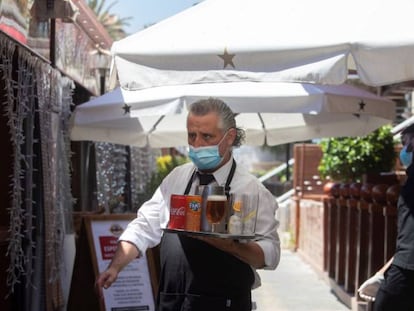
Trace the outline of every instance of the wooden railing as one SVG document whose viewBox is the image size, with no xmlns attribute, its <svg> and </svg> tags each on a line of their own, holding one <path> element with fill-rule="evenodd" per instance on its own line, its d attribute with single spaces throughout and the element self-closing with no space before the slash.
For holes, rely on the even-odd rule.
<svg viewBox="0 0 414 311">
<path fill-rule="evenodd" d="M 400 184 L 381 184 L 361 183 L 344 184 L 336 183 L 330 187 L 328 192 L 313 203 L 309 203 L 310 200 L 299 200 L 297 207 L 300 208 L 300 220 L 299 251 L 310 259 L 322 257 L 318 254 L 323 254 L 322 259 L 318 261 L 313 260 L 314 266 L 327 276 L 333 289 L 341 300 L 351 308 L 357 310 L 354 305 L 366 305 L 368 311 L 370 306 L 360 300 L 357 294 L 357 289 L 365 280 L 376 272 L 394 254 L 397 229 L 396 218 L 397 201 L 400 190 Z M 321 243 L 315 243 L 315 228 L 320 228 L 318 235 Z M 316 213 L 322 217 L 315 217 Z"/>
</svg>

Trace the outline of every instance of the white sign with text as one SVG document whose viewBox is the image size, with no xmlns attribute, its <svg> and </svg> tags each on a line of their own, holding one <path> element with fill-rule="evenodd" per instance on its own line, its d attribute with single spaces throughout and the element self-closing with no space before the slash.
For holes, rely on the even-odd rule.
<svg viewBox="0 0 414 311">
<path fill-rule="evenodd" d="M 103 291 L 106 311 L 154 311 L 154 298 L 152 290 L 151 279 L 146 256 L 145 255 L 134 260 L 120 272 L 117 280 L 113 283 L 111 287 Z M 124 220 L 94 220 L 90 223 L 92 232 L 98 269 L 100 274 L 106 269 L 115 253 L 117 245 L 118 238 L 130 221 Z"/>
</svg>

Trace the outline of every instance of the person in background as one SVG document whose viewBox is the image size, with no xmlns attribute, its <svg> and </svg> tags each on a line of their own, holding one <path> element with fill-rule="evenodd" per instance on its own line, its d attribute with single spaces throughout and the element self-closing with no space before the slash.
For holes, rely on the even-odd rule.
<svg viewBox="0 0 414 311">
<path fill-rule="evenodd" d="M 394 256 L 373 276 L 364 282 L 358 290 L 360 296 L 365 299 L 371 301 L 375 301 L 374 306 L 374 311 L 380 311 L 393 310 L 403 311 L 414 310 L 414 166 L 412 162 L 414 145 L 414 124 L 404 129 L 401 133 L 403 147 L 400 153 L 400 163 L 406 167 L 406 174 L 407 178 L 401 190 L 397 206 L 398 214 L 398 230 L 396 248 Z"/>
<path fill-rule="evenodd" d="M 277 231 L 278 222 L 274 216 L 278 207 L 275 198 L 261 183 L 257 178 L 249 173 L 233 159 L 232 148 L 240 146 L 244 136 L 244 131 L 236 126 L 235 115 L 223 101 L 213 98 L 196 101 L 190 106 L 187 121 L 189 156 L 192 162 L 176 167 L 162 182 L 150 200 L 144 203 L 138 211 L 137 216 L 127 227 L 119 239 L 117 250 L 107 269 L 98 276 L 97 283 L 99 290 L 110 287 L 116 279 L 119 273 L 129 262 L 145 253 L 147 249 L 160 244 L 160 253 L 161 269 L 156 306 L 157 311 L 183 310 L 190 311 L 217 311 L 224 310 L 247 311 L 252 309 L 251 290 L 261 284 L 256 269 L 276 269 L 280 259 L 280 243 Z M 198 176 L 209 173 L 214 177 L 211 183 L 221 185 L 229 185 L 229 193 L 244 193 L 251 192 L 259 194 L 259 203 L 256 230 L 260 238 L 248 242 L 214 237 L 200 237 L 164 232 L 161 228 L 166 228 L 169 220 L 169 202 L 171 194 L 194 194 L 196 188 L 200 183 Z"/>
</svg>

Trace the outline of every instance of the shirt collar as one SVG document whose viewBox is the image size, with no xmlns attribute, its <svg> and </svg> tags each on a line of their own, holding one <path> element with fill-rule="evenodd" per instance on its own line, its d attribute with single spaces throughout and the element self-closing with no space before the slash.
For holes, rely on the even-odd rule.
<svg viewBox="0 0 414 311">
<path fill-rule="evenodd" d="M 221 167 L 217 170 L 212 173 L 218 185 L 225 185 L 227 180 L 227 178 L 230 172 L 233 161 L 233 157 L 231 157 L 228 162 Z"/>
</svg>

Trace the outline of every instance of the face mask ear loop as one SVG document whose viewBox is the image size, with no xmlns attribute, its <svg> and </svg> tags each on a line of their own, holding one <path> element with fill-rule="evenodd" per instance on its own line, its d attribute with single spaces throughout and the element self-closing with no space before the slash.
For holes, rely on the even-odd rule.
<svg viewBox="0 0 414 311">
<path fill-rule="evenodd" d="M 220 153 L 220 145 L 223 141 L 226 136 L 227 136 L 229 130 L 230 129 L 226 130 L 223 137 L 222 138 L 216 145 L 218 148 L 220 157 L 225 157 L 223 156 L 225 155 L 221 156 Z M 231 153 L 231 150 L 230 151 Z"/>
<path fill-rule="evenodd" d="M 218 147 L 221 143 L 222 143 L 224 139 L 227 135 L 228 134 L 228 130 L 226 130 L 222 138 L 217 144 Z"/>
</svg>

